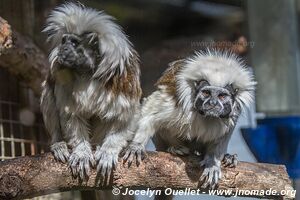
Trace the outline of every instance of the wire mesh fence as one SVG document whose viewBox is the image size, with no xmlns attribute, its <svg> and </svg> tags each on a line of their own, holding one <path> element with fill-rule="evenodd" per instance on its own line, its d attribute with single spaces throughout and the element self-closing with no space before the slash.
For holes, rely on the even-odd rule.
<svg viewBox="0 0 300 200">
<path fill-rule="evenodd" d="M 17 118 L 16 114 L 21 111 L 20 105 L 15 102 L 9 102 L 0 100 L 0 158 L 1 160 L 13 158 L 18 156 L 33 155 L 43 153 L 47 150 L 47 138 L 43 124 L 41 120 L 41 116 L 37 117 L 35 122 L 30 126 L 26 126 Z"/>
</svg>

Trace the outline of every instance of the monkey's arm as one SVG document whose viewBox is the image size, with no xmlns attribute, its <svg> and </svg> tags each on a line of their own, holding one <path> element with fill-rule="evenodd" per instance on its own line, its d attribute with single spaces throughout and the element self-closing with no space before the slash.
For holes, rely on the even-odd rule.
<svg viewBox="0 0 300 200">
<path fill-rule="evenodd" d="M 123 159 L 128 162 L 129 166 L 136 158 L 136 160 L 138 166 L 143 159 L 144 159 L 145 155 L 145 147 L 150 138 L 154 135 L 156 131 L 155 126 L 155 122 L 153 118 L 154 116 L 146 115 L 141 118 L 138 123 L 138 127 L 134 137 L 129 146 L 124 151 Z"/>
<path fill-rule="evenodd" d="M 140 163 L 145 156 L 145 147 L 150 138 L 154 135 L 164 122 L 166 122 L 171 119 L 172 111 L 175 103 L 171 97 L 167 95 L 162 91 L 158 90 L 150 95 L 144 103 L 142 109 L 141 114 L 137 123 L 137 129 L 135 133 L 134 137 L 130 144 L 124 152 L 123 159 L 130 164 L 136 159 L 137 165 Z"/>
<path fill-rule="evenodd" d="M 74 176 L 75 177 L 79 176 L 81 180 L 87 179 L 90 173 L 90 165 L 94 166 L 95 163 L 89 136 L 89 125 L 87 121 L 84 116 L 80 116 L 79 114 L 68 111 L 65 108 L 65 106 L 61 106 L 60 112 L 61 126 L 65 137 L 67 141 L 69 146 L 72 148 L 72 152 L 70 156 L 68 161 L 71 169 Z"/>
<path fill-rule="evenodd" d="M 126 123 L 119 122 L 114 122 L 110 129 L 107 132 L 102 144 L 97 145 L 95 155 L 95 159 L 97 163 L 97 169 L 98 173 L 101 173 L 102 177 L 106 177 L 104 176 L 110 177 L 112 169 L 117 166 L 119 155 L 124 147 L 126 147 L 128 143 L 132 138 L 134 133 L 133 132 L 126 124 L 125 126 Z"/>
<path fill-rule="evenodd" d="M 210 187 L 214 188 L 218 182 L 222 175 L 221 172 L 221 163 L 224 158 L 224 160 L 223 164 L 226 166 L 233 166 L 237 164 L 236 156 L 234 155 L 232 156 L 228 154 L 227 153 L 228 144 L 231 137 L 239 116 L 241 112 L 240 106 L 235 106 L 234 109 L 233 113 L 229 121 L 227 133 L 222 137 L 216 141 L 208 145 L 208 147 L 203 159 L 200 163 L 200 165 L 205 167 L 201 177 L 200 176 L 200 181 L 204 181 L 204 182 L 201 187 L 205 188 L 209 186 Z"/>
<path fill-rule="evenodd" d="M 221 162 L 227 150 L 228 143 L 231 136 L 231 133 L 227 133 L 226 135 L 221 138 L 216 142 L 212 144 L 209 144 L 204 156 L 204 159 L 200 162 L 200 166 L 204 166 L 204 170 L 200 178 L 200 182 L 202 182 L 201 187 L 205 188 L 209 187 L 214 189 L 222 175 L 221 172 Z"/>
<path fill-rule="evenodd" d="M 51 144 L 50 148 L 53 153 L 55 158 L 63 162 L 67 162 L 68 159 L 70 154 L 69 153 L 66 142 L 63 139 L 60 123 L 60 119 L 58 111 L 56 104 L 56 100 L 54 94 L 54 81 L 51 80 L 50 76 L 48 76 L 46 80 L 44 82 L 42 86 L 43 88 L 41 96 L 41 109 L 43 116 L 45 126 L 51 138 Z"/>
</svg>

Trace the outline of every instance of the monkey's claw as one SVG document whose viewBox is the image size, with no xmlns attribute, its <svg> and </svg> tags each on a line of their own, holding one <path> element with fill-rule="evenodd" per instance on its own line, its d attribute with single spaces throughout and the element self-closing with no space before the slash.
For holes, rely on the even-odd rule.
<svg viewBox="0 0 300 200">
<path fill-rule="evenodd" d="M 217 186 L 219 179 L 221 179 L 222 174 L 221 173 L 221 169 L 219 165 L 214 163 L 210 161 L 212 160 L 204 160 L 200 162 L 200 165 L 205 167 L 202 174 L 200 178 L 200 182 L 202 182 L 201 188 L 205 188 L 204 189 L 208 187 L 209 189 L 213 189 Z"/>
<path fill-rule="evenodd" d="M 222 161 L 222 165 L 225 167 L 236 167 L 238 163 L 237 154 L 232 155 L 230 154 L 225 154 L 223 159 Z"/>
<path fill-rule="evenodd" d="M 136 165 L 139 166 L 143 159 L 144 160 L 146 158 L 146 154 L 144 146 L 137 144 L 131 144 L 124 150 L 123 154 L 123 158 L 124 162 L 128 162 L 128 166 L 132 166 L 131 165 L 134 160 L 136 160 Z"/>
<path fill-rule="evenodd" d="M 66 142 L 62 141 L 63 142 L 57 142 L 51 145 L 50 148 L 50 149 L 54 156 L 56 160 L 60 161 L 64 163 L 66 163 L 69 158 L 70 155 Z"/>
<path fill-rule="evenodd" d="M 95 158 L 97 165 L 97 171 L 98 175 L 100 173 L 103 178 L 106 177 L 110 177 L 111 174 L 113 170 L 117 165 L 118 161 L 118 152 L 113 150 L 104 150 L 99 146 L 98 146 L 95 153 Z"/>
<path fill-rule="evenodd" d="M 95 161 L 93 155 L 92 150 L 90 146 L 85 144 L 79 144 L 73 151 L 69 159 L 69 165 L 71 169 L 72 173 L 75 178 L 79 176 L 80 180 L 88 180 L 91 170 L 91 166 L 93 166 L 95 165 Z"/>
</svg>

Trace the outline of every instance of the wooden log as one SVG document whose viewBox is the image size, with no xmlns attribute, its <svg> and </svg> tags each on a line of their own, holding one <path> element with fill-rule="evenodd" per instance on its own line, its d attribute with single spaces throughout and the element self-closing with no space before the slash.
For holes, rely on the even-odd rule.
<svg viewBox="0 0 300 200">
<path fill-rule="evenodd" d="M 195 191 L 199 194 L 213 192 L 208 190 L 199 189 L 198 179 L 201 174 L 201 169 L 199 166 L 199 158 L 195 157 L 180 157 L 161 152 L 148 152 L 148 156 L 138 168 L 134 163 L 129 167 L 120 161 L 108 185 L 102 184 L 106 181 L 96 176 L 95 169 L 87 182 L 81 182 L 73 178 L 67 164 L 56 162 L 50 152 L 42 155 L 21 157 L 14 159 L 0 162 L 0 199 L 18 199 L 29 198 L 51 193 L 74 190 L 93 190 L 110 189 L 114 187 L 113 192 L 127 191 L 124 188 L 138 189 L 147 191 L 147 189 L 157 189 L 154 191 L 163 191 L 160 189 L 170 188 L 164 191 L 176 191 L 180 189 L 187 192 Z M 292 199 L 296 196 L 292 191 L 293 189 L 285 167 L 286 166 L 269 164 L 240 162 L 236 168 L 222 168 L 223 173 L 223 177 L 218 186 L 218 191 L 231 191 L 231 194 L 221 194 L 227 196 L 234 196 L 237 192 L 245 190 L 250 191 L 259 191 L 261 192 L 252 194 L 244 193 L 236 194 L 239 196 L 251 196 L 259 198 L 280 199 Z M 266 195 L 267 191 L 273 191 L 272 195 Z M 283 190 L 285 194 L 280 194 Z"/>
<path fill-rule="evenodd" d="M 28 38 L 23 36 L 17 32 L 11 29 L 11 28 L 7 21 L 6 21 L 0 17 L 0 67 L 6 68 L 8 71 L 17 77 L 28 86 L 35 92 L 35 94 L 39 95 L 41 91 L 41 82 L 44 80 L 49 67 L 48 59 L 38 46 L 34 44 L 32 40 Z"/>
</svg>

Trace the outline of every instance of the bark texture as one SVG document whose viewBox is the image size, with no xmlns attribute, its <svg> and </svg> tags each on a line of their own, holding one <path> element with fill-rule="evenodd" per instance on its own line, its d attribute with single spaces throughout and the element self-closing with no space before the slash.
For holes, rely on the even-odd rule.
<svg viewBox="0 0 300 200">
<path fill-rule="evenodd" d="M 7 21 L 0 17 L 0 67 L 4 67 L 11 73 L 17 77 L 29 87 L 38 95 L 41 91 L 41 83 L 45 78 L 49 65 L 47 58 L 37 45 L 36 46 L 32 40 L 20 34 L 16 31 L 13 31 Z"/>
<path fill-rule="evenodd" d="M 198 164 L 199 160 L 195 157 L 179 157 L 161 152 L 148 152 L 148 156 L 138 168 L 134 163 L 128 169 L 128 165 L 120 162 L 118 166 L 110 180 L 102 180 L 102 178 L 96 176 L 95 169 L 92 173 L 89 180 L 83 183 L 73 178 L 67 164 L 65 164 L 55 161 L 51 153 L 35 156 L 20 157 L 15 159 L 0 162 L 0 199 L 17 199 L 28 198 L 56 192 L 74 190 L 96 190 L 116 188 L 125 189 L 123 188 L 144 189 L 150 188 L 153 189 L 161 189 L 165 188 L 180 189 L 188 188 L 197 190 L 199 186 L 198 180 L 201 173 L 201 169 Z M 258 194 L 253 196 L 258 198 L 281 199 L 293 199 L 294 197 L 290 192 L 286 195 L 282 196 L 278 195 L 280 191 L 289 191 L 293 190 L 286 169 L 283 165 L 275 165 L 269 164 L 240 162 L 236 168 L 223 168 L 223 177 L 217 189 L 220 190 L 224 189 L 233 191 L 232 196 L 236 190 L 255 190 L 266 191 L 271 189 L 278 192 L 276 195 L 268 196 Z M 209 191 L 201 189 L 201 193 Z M 104 185 L 105 181 L 109 185 Z"/>
</svg>

